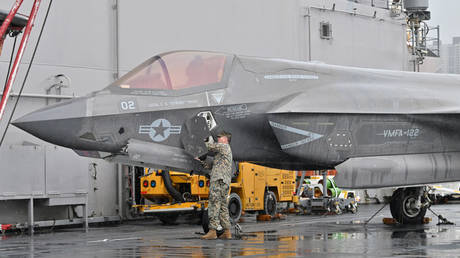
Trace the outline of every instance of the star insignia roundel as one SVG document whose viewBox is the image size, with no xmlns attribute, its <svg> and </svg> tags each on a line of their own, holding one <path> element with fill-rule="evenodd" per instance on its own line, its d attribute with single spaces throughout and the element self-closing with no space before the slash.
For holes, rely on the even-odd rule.
<svg viewBox="0 0 460 258">
<path fill-rule="evenodd" d="M 180 134 L 181 128 L 181 126 L 172 126 L 170 122 L 166 119 L 162 118 L 158 119 L 157 119 L 149 125 L 141 125 L 139 128 L 139 134 L 149 134 L 150 138 L 154 141 L 157 142 L 161 142 L 167 139 L 168 139 L 171 134 Z"/>
</svg>

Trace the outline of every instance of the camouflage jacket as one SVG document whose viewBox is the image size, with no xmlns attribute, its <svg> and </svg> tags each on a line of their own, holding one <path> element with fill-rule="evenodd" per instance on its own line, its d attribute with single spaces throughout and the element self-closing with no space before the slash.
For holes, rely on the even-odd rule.
<svg viewBox="0 0 460 258">
<path fill-rule="evenodd" d="M 232 173 L 232 163 L 233 159 L 231 149 L 229 144 L 215 143 L 206 143 L 206 147 L 207 147 L 209 151 L 217 153 L 214 158 L 212 169 L 210 176 L 210 181 L 213 182 L 222 179 L 225 184 L 230 185 L 231 181 Z"/>
</svg>

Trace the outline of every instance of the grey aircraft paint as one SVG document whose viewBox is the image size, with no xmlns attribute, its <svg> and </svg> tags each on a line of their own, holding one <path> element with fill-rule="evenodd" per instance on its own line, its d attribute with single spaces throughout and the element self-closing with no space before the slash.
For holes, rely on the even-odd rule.
<svg viewBox="0 0 460 258">
<path fill-rule="evenodd" d="M 185 52 L 177 51 L 153 57 L 105 89 L 77 99 L 33 112 L 15 121 L 14 125 L 46 141 L 76 150 L 81 155 L 102 158 L 123 163 L 188 171 L 197 170 L 197 162 L 185 152 L 180 137 L 186 121 L 198 115 L 208 114 L 208 121 L 212 131 L 225 129 L 233 134 L 232 143 L 235 161 L 249 161 L 268 166 L 290 169 L 325 169 L 336 168 L 338 172 L 337 183 L 343 187 L 364 188 L 411 185 L 460 180 L 458 159 L 460 155 L 459 116 L 460 108 L 460 76 L 403 72 L 336 66 L 319 63 L 237 56 L 226 54 L 191 51 Z M 187 83 L 193 86 L 173 89 L 179 80 L 191 80 L 195 76 L 201 83 Z M 187 68 L 179 62 L 173 58 L 189 60 Z"/>
</svg>

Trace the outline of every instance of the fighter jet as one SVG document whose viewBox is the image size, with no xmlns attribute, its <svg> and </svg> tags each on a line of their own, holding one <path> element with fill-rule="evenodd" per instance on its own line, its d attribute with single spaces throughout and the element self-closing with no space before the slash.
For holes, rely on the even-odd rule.
<svg viewBox="0 0 460 258">
<path fill-rule="evenodd" d="M 395 219 L 402 223 L 420 223 L 429 204 L 423 184 L 460 181 L 460 76 L 358 68 L 279 59 L 259 58 L 212 52 L 190 51 L 177 51 L 157 55 L 149 59 L 104 89 L 79 98 L 35 111 L 14 121 L 14 125 L 48 142 L 73 149 L 81 155 L 141 166 L 186 171 L 199 171 L 200 167 L 194 156 L 206 156 L 201 142 L 222 129 L 232 134 L 231 145 L 235 161 L 247 161 L 271 167 L 296 170 L 317 169 L 337 169 L 336 183 L 341 187 L 353 189 L 401 186 L 392 196 L 391 211 Z"/>
</svg>

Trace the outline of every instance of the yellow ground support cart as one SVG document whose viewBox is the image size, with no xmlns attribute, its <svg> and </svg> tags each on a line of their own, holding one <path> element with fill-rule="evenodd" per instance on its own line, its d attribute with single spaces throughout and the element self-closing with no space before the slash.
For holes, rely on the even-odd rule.
<svg viewBox="0 0 460 258">
<path fill-rule="evenodd" d="M 209 188 L 209 180 L 205 176 L 195 175 L 191 175 L 184 173 L 145 169 L 145 174 L 141 179 L 141 187 L 140 192 L 142 197 L 148 200 L 149 204 L 139 205 L 134 205 L 142 214 L 154 214 L 163 222 L 169 224 L 175 222 L 179 215 L 188 212 L 192 213 L 194 212 L 201 213 L 207 209 L 207 204 Z M 229 209 L 230 215 L 233 221 L 238 221 L 241 215 L 242 211 L 249 212 L 257 212 L 274 216 L 276 212 L 278 202 L 298 202 L 298 198 L 295 194 L 296 182 L 296 171 L 284 170 L 269 168 L 245 162 L 237 164 L 237 170 L 236 174 L 232 180 L 229 198 Z"/>
</svg>

